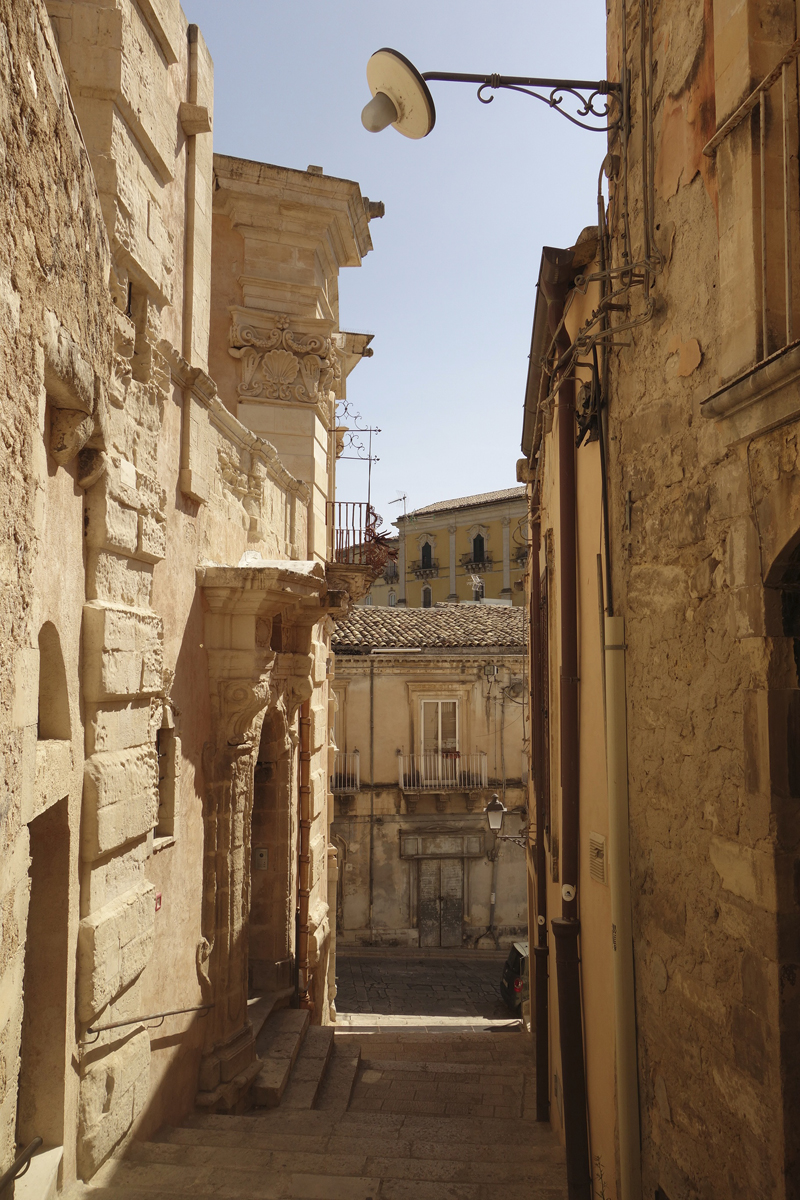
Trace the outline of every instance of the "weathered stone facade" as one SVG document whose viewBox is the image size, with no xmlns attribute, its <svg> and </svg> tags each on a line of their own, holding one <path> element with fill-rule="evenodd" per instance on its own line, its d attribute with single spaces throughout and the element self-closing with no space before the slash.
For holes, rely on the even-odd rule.
<svg viewBox="0 0 800 1200">
<path fill-rule="evenodd" d="M 623 59 L 631 73 L 631 131 L 610 139 L 608 227 L 589 259 L 580 250 L 549 251 L 550 322 L 535 368 L 554 334 L 559 358 L 577 344 L 584 357 L 577 382 L 591 378 L 591 337 L 601 329 L 602 298 L 612 341 L 605 378 L 601 336 L 599 368 L 606 410 L 612 612 L 624 619 L 631 883 L 641 1148 L 641 1189 L 618 1193 L 684 1199 L 800 1195 L 800 1147 L 797 1136 L 799 905 L 797 890 L 798 706 L 797 546 L 800 541 L 797 370 L 797 59 L 791 55 L 766 90 L 763 125 L 758 97 L 738 121 L 725 124 L 795 43 L 795 4 L 709 3 L 679 9 L 653 0 L 651 68 L 647 5 L 609 6 L 609 79 L 619 80 Z M 595 560 L 603 545 L 600 451 L 596 440 L 575 451 L 580 703 L 580 917 L 587 1074 L 593 1152 L 601 1156 L 610 1187 L 619 1187 L 619 1124 L 607 1101 L 614 1081 L 614 1005 L 612 920 L 608 889 L 592 870 L 593 839 L 609 837 L 603 697 L 604 673 L 597 609 L 610 601 L 608 586 L 598 588 Z M 558 863 L 563 763 L 559 762 L 564 682 L 560 680 L 562 516 L 559 422 L 572 421 L 557 368 L 537 396 L 530 392 L 521 477 L 527 479 L 541 550 L 530 577 L 548 591 L 550 638 L 548 760 L 552 828 L 545 830 L 548 918 L 560 915 L 565 877 Z M 550 1076 L 553 1120 L 561 1123 L 561 1063 L 555 1036 Z M 556 1030 L 554 981 L 550 991 L 551 1029 Z M 608 858 L 607 870 L 627 872 L 627 864 Z M 623 185 L 630 196 L 629 224 L 623 214 Z"/>
<path fill-rule="evenodd" d="M 449 605 L 427 610 L 356 609 L 336 626 L 332 645 L 335 652 L 333 792 L 336 816 L 330 832 L 338 851 L 339 875 L 336 902 L 339 944 L 492 949 L 526 936 L 526 872 L 523 846 L 497 840 L 489 831 L 484 809 L 496 792 L 509 810 L 502 833 L 526 837 L 528 760 L 523 742 L 524 671 L 523 614 L 509 606 Z"/>
<path fill-rule="evenodd" d="M 188 24 L 176 0 L 53 0 L 0 6 L 0 130 L 4 155 L 1 378 L 4 438 L 2 557 L 5 584 L 0 657 L 4 760 L 0 1070 L 0 1166 L 36 1135 L 63 1149 L 58 1185 L 89 1176 L 134 1133 L 144 1135 L 198 1103 L 213 1110 L 236 1106 L 258 1068 L 246 1002 L 254 990 L 297 994 L 319 1022 L 333 1017 L 335 913 L 328 913 L 332 800 L 328 791 L 328 667 L 331 621 L 368 583 L 367 569 L 343 572 L 327 562 L 329 502 L 334 496 L 334 404 L 369 338 L 339 332 L 337 274 L 371 250 L 366 211 L 357 184 L 291 171 L 298 238 L 312 248 L 328 237 L 318 197 L 329 196 L 332 251 L 325 260 L 324 351 L 318 355 L 316 315 L 297 311 L 306 268 L 284 272 L 266 295 L 235 294 L 236 320 L 292 331 L 298 345 L 283 351 L 309 391 L 299 400 L 269 390 L 260 400 L 261 422 L 249 420 L 238 377 L 210 378 L 209 362 L 232 364 L 231 317 L 213 323 L 212 280 L 230 270 L 229 246 L 213 244 L 212 195 L 226 194 L 228 159 L 213 166 L 213 65 L 198 28 Z M 259 810 L 270 787 L 278 827 L 265 831 Z M 258 236 L 279 241 L 265 211 Z M 282 904 L 263 906 L 262 877 Z M 176 1010 L 159 1028 L 141 1018 Z M 258 266 L 240 260 L 239 273 L 258 277 Z M 265 781 L 280 758 L 280 787 Z"/>
</svg>

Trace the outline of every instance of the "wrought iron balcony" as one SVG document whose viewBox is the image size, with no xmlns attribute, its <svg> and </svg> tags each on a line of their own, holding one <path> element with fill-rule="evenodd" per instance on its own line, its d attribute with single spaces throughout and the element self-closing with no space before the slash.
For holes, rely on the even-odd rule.
<svg viewBox="0 0 800 1200">
<path fill-rule="evenodd" d="M 457 751 L 447 751 L 442 753 L 398 754 L 398 780 L 400 788 L 405 792 L 437 792 L 481 789 L 488 786 L 487 758 L 485 753 L 462 754 Z"/>
<path fill-rule="evenodd" d="M 347 752 L 337 750 L 335 754 L 332 782 L 332 792 L 337 793 L 352 793 L 360 790 L 360 754 L 358 750 Z"/>
<path fill-rule="evenodd" d="M 391 551 L 387 543 L 387 536 L 380 531 L 381 519 L 369 503 L 361 502 L 328 501 L 326 505 L 327 557 L 330 562 L 369 567 L 378 573 L 385 567 Z"/>
<path fill-rule="evenodd" d="M 480 573 L 493 569 L 493 560 L 491 555 L 485 555 L 480 559 L 474 559 L 471 554 L 467 553 L 461 555 L 460 561 L 462 566 L 467 572 L 474 573 Z"/>
<path fill-rule="evenodd" d="M 417 579 L 422 579 L 438 577 L 439 573 L 439 561 L 434 559 L 425 561 L 421 559 L 412 562 L 410 565 L 410 570 Z"/>
</svg>

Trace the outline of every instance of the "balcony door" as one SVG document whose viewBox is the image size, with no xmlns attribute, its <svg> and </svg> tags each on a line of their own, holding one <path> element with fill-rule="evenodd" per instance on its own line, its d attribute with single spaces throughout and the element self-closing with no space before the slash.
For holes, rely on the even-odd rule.
<svg viewBox="0 0 800 1200">
<path fill-rule="evenodd" d="M 436 783 L 453 786 L 458 782 L 458 706 L 456 700 L 423 700 L 421 704 L 422 710 L 421 732 L 422 754 L 422 773 L 426 783 L 431 786 Z"/>
</svg>

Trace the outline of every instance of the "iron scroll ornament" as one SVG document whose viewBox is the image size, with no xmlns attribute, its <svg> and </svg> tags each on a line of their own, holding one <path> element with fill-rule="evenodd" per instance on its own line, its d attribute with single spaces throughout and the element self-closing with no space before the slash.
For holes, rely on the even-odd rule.
<svg viewBox="0 0 800 1200">
<path fill-rule="evenodd" d="M 488 90 L 504 89 L 523 93 L 544 103 L 576 126 L 591 132 L 611 132 L 620 126 L 622 119 L 622 84 L 606 81 L 562 80 L 538 78 L 510 77 L 494 74 L 484 76 L 470 74 L 425 72 L 422 77 L 426 81 L 465 82 L 478 84 L 477 97 L 484 104 L 490 104 L 495 96 L 483 94 Z M 567 111 L 562 103 L 570 96 L 580 105 L 575 115 Z M 581 117 L 593 118 L 607 122 L 601 125 L 586 123 Z M 616 109 L 614 119 L 610 120 L 612 113 L 612 102 Z M 595 106 L 599 98 L 604 98 L 604 103 Z M 544 93 L 532 89 L 534 88 L 546 89 Z"/>
</svg>

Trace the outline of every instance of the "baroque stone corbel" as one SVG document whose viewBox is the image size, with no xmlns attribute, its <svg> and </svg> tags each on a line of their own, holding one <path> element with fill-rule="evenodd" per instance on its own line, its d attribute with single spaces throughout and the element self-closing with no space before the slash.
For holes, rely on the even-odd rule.
<svg viewBox="0 0 800 1200">
<path fill-rule="evenodd" d="M 288 315 L 258 314 L 260 328 L 249 322 L 255 315 L 233 307 L 231 329 L 229 337 L 229 353 L 242 363 L 242 379 L 236 391 L 243 400 L 254 399 L 292 401 L 329 406 L 339 388 L 342 376 L 341 353 L 325 328 L 306 333 L 293 330 Z"/>
</svg>

